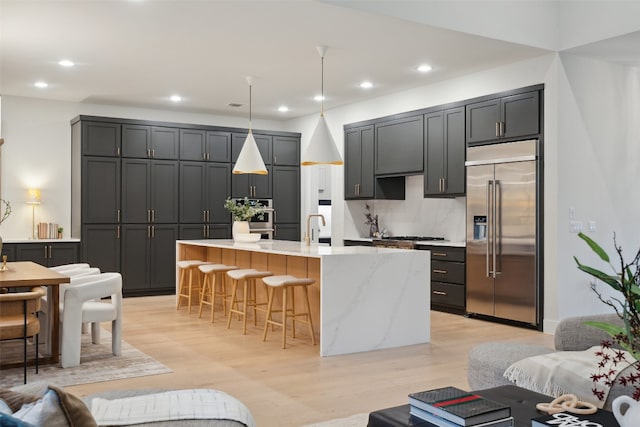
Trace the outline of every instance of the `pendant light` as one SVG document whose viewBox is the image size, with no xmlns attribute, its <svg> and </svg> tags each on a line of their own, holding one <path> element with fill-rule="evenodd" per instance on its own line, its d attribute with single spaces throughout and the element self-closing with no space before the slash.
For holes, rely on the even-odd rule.
<svg viewBox="0 0 640 427">
<path fill-rule="evenodd" d="M 301 165 L 306 166 L 320 164 L 342 165 L 343 161 L 325 119 L 323 106 L 324 102 L 324 58 L 327 48 L 326 46 L 318 46 L 317 49 L 321 57 L 321 110 L 320 117 L 309 143 L 302 158 Z"/>
<path fill-rule="evenodd" d="M 264 175 L 268 174 L 266 167 L 258 149 L 256 142 L 252 133 L 251 119 L 252 119 L 251 111 L 252 103 L 251 94 L 252 86 L 252 78 L 247 76 L 247 82 L 249 85 L 249 128 L 247 137 L 244 143 L 232 172 L 234 174 L 255 174 Z"/>
</svg>

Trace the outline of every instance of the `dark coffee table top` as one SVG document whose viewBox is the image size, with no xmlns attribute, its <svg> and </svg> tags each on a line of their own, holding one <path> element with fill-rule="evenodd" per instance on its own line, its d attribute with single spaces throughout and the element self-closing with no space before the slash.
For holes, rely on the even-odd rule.
<svg viewBox="0 0 640 427">
<path fill-rule="evenodd" d="M 536 410 L 536 404 L 542 402 L 550 402 L 554 398 L 538 393 L 534 392 L 512 385 L 507 385 L 499 387 L 481 390 L 475 390 L 474 392 L 486 398 L 506 404 L 511 407 L 511 413 L 514 419 L 514 427 L 531 427 L 531 419 L 544 414 Z M 432 424 L 418 418 L 414 417 L 409 414 L 409 404 L 372 412 L 369 416 L 368 427 L 421 427 L 432 426 Z"/>
</svg>

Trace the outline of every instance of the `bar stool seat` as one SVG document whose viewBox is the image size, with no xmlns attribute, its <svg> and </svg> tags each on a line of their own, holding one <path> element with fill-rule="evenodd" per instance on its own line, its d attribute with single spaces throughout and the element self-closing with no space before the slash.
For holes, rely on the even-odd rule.
<svg viewBox="0 0 640 427">
<path fill-rule="evenodd" d="M 227 322 L 227 329 L 230 328 L 233 312 L 242 317 L 243 321 L 243 334 L 246 334 L 246 328 L 248 308 L 253 307 L 254 325 L 257 325 L 257 318 L 256 313 L 258 309 L 266 311 L 267 302 L 258 303 L 256 299 L 256 280 L 262 278 L 273 275 L 268 271 L 259 271 L 255 269 L 240 269 L 227 271 L 227 275 L 232 279 L 232 292 L 231 296 Z M 240 281 L 243 281 L 243 299 L 239 301 L 237 289 Z M 238 307 L 241 302 L 243 307 Z"/>
<path fill-rule="evenodd" d="M 211 323 L 214 323 L 214 317 L 216 298 L 221 296 L 224 316 L 227 312 L 226 303 L 230 296 L 227 294 L 225 277 L 224 273 L 229 271 L 239 269 L 235 266 L 222 264 L 204 264 L 197 267 L 203 273 L 204 277 L 200 299 L 200 303 L 198 317 L 202 316 L 203 305 L 211 305 Z"/>
<path fill-rule="evenodd" d="M 282 327 L 282 348 L 286 349 L 286 323 L 287 319 L 291 319 L 292 323 L 292 337 L 295 338 L 296 322 L 308 323 L 313 346 L 316 343 L 311 314 L 308 292 L 308 286 L 316 282 L 314 279 L 306 278 L 300 278 L 290 275 L 277 275 L 262 278 L 262 280 L 268 288 L 268 295 L 267 312 L 263 336 L 263 341 L 266 341 L 269 324 Z M 299 287 L 303 290 L 304 300 L 306 311 L 300 312 L 296 311 L 294 295 L 294 288 Z M 282 289 L 282 305 L 281 310 L 273 310 L 273 302 L 276 289 Z M 274 312 L 278 312 L 282 313 L 281 322 L 274 321 L 272 316 Z M 304 320 L 298 318 L 304 316 Z M 288 302 L 291 301 L 290 308 Z"/>
<path fill-rule="evenodd" d="M 182 260 L 177 262 L 177 266 L 180 272 L 179 281 L 178 297 L 177 300 L 176 309 L 179 309 L 183 298 L 187 298 L 188 311 L 189 315 L 191 313 L 192 297 L 193 292 L 196 291 L 200 292 L 200 278 L 198 273 L 197 277 L 198 282 L 194 287 L 193 278 L 194 271 L 199 272 L 198 267 L 202 265 L 211 264 L 213 263 L 200 260 Z M 188 274 L 188 282 L 187 279 L 187 272 Z"/>
</svg>

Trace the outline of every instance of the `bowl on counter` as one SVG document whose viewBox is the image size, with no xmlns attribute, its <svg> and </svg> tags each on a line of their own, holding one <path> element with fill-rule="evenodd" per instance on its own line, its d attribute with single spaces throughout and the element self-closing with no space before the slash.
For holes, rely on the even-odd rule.
<svg viewBox="0 0 640 427">
<path fill-rule="evenodd" d="M 257 233 L 237 233 L 235 237 L 234 238 L 235 241 L 240 242 L 246 242 L 250 243 L 257 242 L 261 239 L 261 234 Z"/>
</svg>

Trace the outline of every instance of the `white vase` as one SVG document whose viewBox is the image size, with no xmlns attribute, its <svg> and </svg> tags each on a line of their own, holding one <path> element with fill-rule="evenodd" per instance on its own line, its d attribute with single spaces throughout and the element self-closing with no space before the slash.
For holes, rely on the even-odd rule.
<svg viewBox="0 0 640 427">
<path fill-rule="evenodd" d="M 235 221 L 233 222 L 232 231 L 232 235 L 235 240 L 237 235 L 238 234 L 249 234 L 250 232 L 249 222 L 247 221 Z"/>
<path fill-rule="evenodd" d="M 628 396 L 623 395 L 616 398 L 612 403 L 612 411 L 616 419 L 620 425 L 620 427 L 636 427 L 640 426 L 640 402 L 637 401 Z"/>
</svg>

